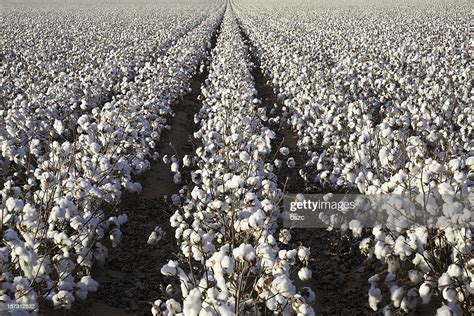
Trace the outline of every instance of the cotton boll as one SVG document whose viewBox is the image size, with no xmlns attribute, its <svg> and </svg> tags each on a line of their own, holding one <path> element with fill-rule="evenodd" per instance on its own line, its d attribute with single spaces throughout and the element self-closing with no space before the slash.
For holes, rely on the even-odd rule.
<svg viewBox="0 0 474 316">
<path fill-rule="evenodd" d="M 456 264 L 452 264 L 448 267 L 447 274 L 452 278 L 460 278 L 462 275 L 462 270 L 460 266 Z"/>
<path fill-rule="evenodd" d="M 55 130 L 59 135 L 63 135 L 63 134 L 65 130 L 64 123 L 59 120 L 55 120 L 54 124 L 53 125 L 53 126 Z"/>
<path fill-rule="evenodd" d="M 298 252 L 297 252 L 299 260 L 303 262 L 305 262 L 309 260 L 310 252 L 310 248 L 304 247 L 305 246 L 301 246 L 298 248 Z"/>
<path fill-rule="evenodd" d="M 186 167 L 190 167 L 192 163 L 192 159 L 189 155 L 185 155 L 183 158 L 183 166 Z"/>
<path fill-rule="evenodd" d="M 167 310 L 170 314 L 170 315 L 174 315 L 180 313 L 182 310 L 181 304 L 176 301 L 177 300 L 172 299 L 168 299 L 166 302 L 166 306 Z"/>
<path fill-rule="evenodd" d="M 60 306 L 66 309 L 70 309 L 71 308 L 71 304 L 74 302 L 74 298 L 72 294 L 68 291 L 61 290 L 56 294 L 52 297 L 52 299 L 54 306 Z"/>
<path fill-rule="evenodd" d="M 249 154 L 246 152 L 240 152 L 239 156 L 240 160 L 244 162 L 245 163 L 246 163 L 250 162 L 251 158 Z"/>
<path fill-rule="evenodd" d="M 438 280 L 438 287 L 441 288 L 448 286 L 452 284 L 452 282 L 451 278 L 448 273 L 444 272 Z"/>
<path fill-rule="evenodd" d="M 305 267 L 304 267 L 300 269 L 298 273 L 298 276 L 300 280 L 305 281 L 310 280 L 312 277 L 312 272 L 309 268 Z"/>
<path fill-rule="evenodd" d="M 255 252 L 253 246 L 249 244 L 242 244 L 237 248 L 233 249 L 232 253 L 235 259 L 239 261 L 246 261 L 250 262 L 254 260 L 255 258 Z"/>
<path fill-rule="evenodd" d="M 188 295 L 184 300 L 183 305 L 183 312 L 185 315 L 194 316 L 198 316 L 200 312 L 201 308 L 202 301 L 201 300 L 201 292 L 196 288 L 192 289 L 191 289 Z"/>
<path fill-rule="evenodd" d="M 287 164 L 288 168 L 293 169 L 296 165 L 295 159 L 292 157 L 291 157 L 287 159 Z"/>
<path fill-rule="evenodd" d="M 284 155 L 282 156 L 287 156 L 289 153 L 290 152 L 288 147 L 281 147 L 279 150 L 280 154 Z"/>
<path fill-rule="evenodd" d="M 431 298 L 432 292 L 432 288 L 430 284 L 426 282 L 425 282 L 420 286 L 419 290 L 419 294 L 423 304 L 428 304 Z"/>
<path fill-rule="evenodd" d="M 444 299 L 449 302 L 456 302 L 458 297 L 457 291 L 449 287 L 447 287 L 443 289 L 442 294 Z"/>
<path fill-rule="evenodd" d="M 283 164 L 281 160 L 279 159 L 275 159 L 274 162 L 275 167 L 279 169 L 281 168 Z"/>
<path fill-rule="evenodd" d="M 446 305 L 443 305 L 443 306 L 437 309 L 436 315 L 439 316 L 452 316 L 454 315 L 451 309 L 451 308 Z"/>
<path fill-rule="evenodd" d="M 175 173 L 179 172 L 179 166 L 178 162 L 173 162 L 171 165 L 171 172 Z"/>
<path fill-rule="evenodd" d="M 164 231 L 160 226 L 156 226 L 154 230 L 150 235 L 148 239 L 147 244 L 151 245 L 155 245 L 162 239 L 164 235 Z"/>
<path fill-rule="evenodd" d="M 153 316 L 161 316 L 165 312 L 167 308 L 165 304 L 162 300 L 157 300 L 153 302 L 151 311 Z"/>
<path fill-rule="evenodd" d="M 391 295 L 391 299 L 393 304 L 396 308 L 400 307 L 401 302 L 405 294 L 405 292 L 403 288 L 395 285 L 390 288 Z"/>
<path fill-rule="evenodd" d="M 382 298 L 381 290 L 380 289 L 375 287 L 371 287 L 369 290 L 368 294 L 369 296 L 369 306 L 373 309 L 371 310 L 377 311 L 378 309 L 378 305 L 382 300 L 383 296 Z"/>
</svg>

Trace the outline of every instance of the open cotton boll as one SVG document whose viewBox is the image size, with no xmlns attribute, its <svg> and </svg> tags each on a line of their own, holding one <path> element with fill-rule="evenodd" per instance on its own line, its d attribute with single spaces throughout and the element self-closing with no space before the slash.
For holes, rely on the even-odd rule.
<svg viewBox="0 0 474 316">
<path fill-rule="evenodd" d="M 232 253 L 234 258 L 239 261 L 245 261 L 250 262 L 254 260 L 255 258 L 255 251 L 252 245 L 248 244 L 240 244 L 238 248 L 233 249 Z"/>
<path fill-rule="evenodd" d="M 462 269 L 459 265 L 455 264 L 450 264 L 448 268 L 447 273 L 451 278 L 459 278 L 461 277 L 463 273 Z"/>
<path fill-rule="evenodd" d="M 458 293 L 453 289 L 449 287 L 447 287 L 443 289 L 442 294 L 443 297 L 446 301 L 451 302 L 456 302 L 458 298 Z"/>
<path fill-rule="evenodd" d="M 443 305 L 443 306 L 437 309 L 436 314 L 438 316 L 454 316 L 454 314 L 450 307 L 446 305 Z"/>
<path fill-rule="evenodd" d="M 280 154 L 284 155 L 282 156 L 287 156 L 290 152 L 288 147 L 281 147 L 279 150 Z"/>
<path fill-rule="evenodd" d="M 150 235 L 148 239 L 147 244 L 151 245 L 155 245 L 162 239 L 164 235 L 164 231 L 160 226 L 156 226 L 154 230 Z"/>
<path fill-rule="evenodd" d="M 55 294 L 52 298 L 52 299 L 54 306 L 60 306 L 66 309 L 70 309 L 71 308 L 71 304 L 74 302 L 74 298 L 71 292 L 63 290 L 62 290 Z"/>
<path fill-rule="evenodd" d="M 188 167 L 191 166 L 192 162 L 192 160 L 191 156 L 187 155 L 186 154 L 183 158 L 183 165 L 184 167 Z"/>
<path fill-rule="evenodd" d="M 194 316 L 198 316 L 201 310 L 202 305 L 201 296 L 201 292 L 196 287 L 189 292 L 188 296 L 184 299 L 183 306 L 183 311 L 184 315 Z"/>
<path fill-rule="evenodd" d="M 391 300 L 393 304 L 396 308 L 400 307 L 401 302 L 404 297 L 405 293 L 405 291 L 403 287 L 400 287 L 395 285 L 390 288 L 391 296 Z"/>
<path fill-rule="evenodd" d="M 297 254 L 300 261 L 305 262 L 309 259 L 310 253 L 310 248 L 304 247 L 305 246 L 300 246 L 298 249 L 298 250 Z"/>
<path fill-rule="evenodd" d="M 294 158 L 292 157 L 291 157 L 287 159 L 287 164 L 288 168 L 292 169 L 296 166 L 296 162 Z"/>
<path fill-rule="evenodd" d="M 382 294 L 380 289 L 376 287 L 371 287 L 368 292 L 369 298 L 369 305 L 372 310 L 377 311 L 378 309 L 378 305 L 382 300 Z"/>
<path fill-rule="evenodd" d="M 249 154 L 247 152 L 243 151 L 244 152 L 240 152 L 239 156 L 240 160 L 244 162 L 245 163 L 246 163 L 250 162 L 251 158 Z"/>
<path fill-rule="evenodd" d="M 298 276 L 300 280 L 305 281 L 310 280 L 312 277 L 312 272 L 309 268 L 305 267 L 304 267 L 300 269 L 298 273 Z"/>
<path fill-rule="evenodd" d="M 63 134 L 65 130 L 64 123 L 59 120 L 55 120 L 54 124 L 53 125 L 53 126 L 55 130 L 59 135 L 63 135 Z"/>
</svg>

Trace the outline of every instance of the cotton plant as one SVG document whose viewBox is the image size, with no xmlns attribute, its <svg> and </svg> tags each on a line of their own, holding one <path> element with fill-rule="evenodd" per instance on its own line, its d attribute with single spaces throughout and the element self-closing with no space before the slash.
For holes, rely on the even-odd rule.
<svg viewBox="0 0 474 316">
<path fill-rule="evenodd" d="M 294 272 L 305 282 L 313 276 L 307 265 L 311 250 L 302 246 L 296 249 L 282 250 L 282 245 L 288 244 L 291 238 L 288 230 L 281 230 L 278 222 L 281 212 L 279 204 L 283 195 L 275 175 L 264 162 L 270 154 L 275 133 L 266 126 L 259 115 L 260 102 L 256 97 L 256 92 L 249 65 L 247 48 L 244 44 L 232 9 L 228 7 L 224 16 L 217 44 L 213 52 L 209 72 L 209 79 L 202 88 L 203 106 L 195 116 L 195 122 L 199 123 L 200 129 L 193 134 L 203 145 L 196 149 L 196 166 L 191 172 L 192 183 L 188 190 L 183 191 L 181 204 L 169 220 L 175 229 L 175 236 L 181 249 L 181 260 L 171 261 L 162 268 L 161 273 L 175 278 L 180 290 L 179 295 L 154 302 L 152 313 L 170 315 L 178 311 L 188 315 L 207 313 L 214 315 L 232 315 L 246 312 L 257 313 L 267 311 L 284 314 L 315 315 L 311 303 L 315 294 L 308 288 L 298 290 L 294 284 Z"/>
</svg>

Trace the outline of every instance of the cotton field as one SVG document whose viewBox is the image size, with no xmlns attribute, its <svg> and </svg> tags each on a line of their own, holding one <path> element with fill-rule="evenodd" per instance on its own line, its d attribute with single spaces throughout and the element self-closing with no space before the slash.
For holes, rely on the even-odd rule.
<svg viewBox="0 0 474 316">
<path fill-rule="evenodd" d="M 469 1 L 346 0 L 342 2 L 294 0 L 216 0 L 67 2 L 10 1 L 2 5 L 0 115 L 0 314 L 11 315 L 300 315 L 469 315 L 474 313 L 474 151 L 473 42 L 470 36 L 470 14 L 474 7 Z M 304 214 L 287 206 L 316 205 L 315 200 L 340 203 L 331 212 L 315 207 Z M 304 227 L 290 220 L 303 217 Z"/>
</svg>

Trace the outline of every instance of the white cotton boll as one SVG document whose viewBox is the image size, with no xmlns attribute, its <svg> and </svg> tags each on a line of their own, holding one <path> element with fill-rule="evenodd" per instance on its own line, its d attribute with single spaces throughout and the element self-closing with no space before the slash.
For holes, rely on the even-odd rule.
<svg viewBox="0 0 474 316">
<path fill-rule="evenodd" d="M 437 309 L 437 311 L 436 315 L 439 316 L 452 316 L 454 315 L 450 307 L 446 305 L 443 305 L 443 306 Z"/>
<path fill-rule="evenodd" d="M 9 197 L 6 202 L 6 207 L 8 211 L 13 212 L 17 212 L 22 210 L 24 206 L 24 205 L 23 201 L 19 199 L 15 199 L 11 197 Z"/>
<path fill-rule="evenodd" d="M 54 125 L 53 123 L 53 127 L 55 130 L 59 135 L 63 135 L 63 134 L 65 130 L 65 128 L 63 122 L 59 121 L 60 120 L 55 120 Z"/>
<path fill-rule="evenodd" d="M 240 160 L 244 162 L 245 163 L 246 163 L 250 162 L 251 158 L 249 154 L 247 152 L 243 151 L 244 152 L 240 152 L 239 156 Z"/>
<path fill-rule="evenodd" d="M 126 214 L 122 214 L 117 217 L 118 221 L 119 224 L 121 225 L 125 224 L 128 220 L 128 216 Z"/>
<path fill-rule="evenodd" d="M 91 276 L 85 276 L 81 278 L 80 282 L 86 285 L 87 286 L 87 290 L 91 292 L 95 292 L 98 290 L 99 284 L 98 282 L 94 280 Z"/>
<path fill-rule="evenodd" d="M 284 155 L 282 156 L 287 156 L 290 152 L 289 148 L 287 147 L 281 147 L 279 150 L 280 154 Z"/>
<path fill-rule="evenodd" d="M 391 299 L 393 303 L 394 307 L 398 308 L 400 305 L 405 293 L 404 289 L 395 285 L 390 288 L 391 295 Z"/>
<path fill-rule="evenodd" d="M 183 306 L 183 311 L 184 315 L 194 316 L 198 316 L 200 312 L 202 305 L 201 296 L 201 292 L 196 287 L 189 292 L 188 296 L 184 299 Z"/>
<path fill-rule="evenodd" d="M 163 163 L 167 164 L 170 163 L 170 159 L 168 155 L 164 155 L 162 158 Z"/>
<path fill-rule="evenodd" d="M 52 298 L 52 299 L 54 306 L 60 306 L 66 309 L 70 309 L 71 305 L 74 301 L 74 299 L 73 294 L 68 291 L 62 290 L 55 294 Z"/>
<path fill-rule="evenodd" d="M 388 272 L 385 278 L 385 282 L 389 287 L 393 285 L 396 279 L 396 275 L 390 272 Z"/>
<path fill-rule="evenodd" d="M 349 229 L 351 230 L 355 237 L 360 237 L 362 234 L 363 227 L 360 221 L 354 219 L 349 222 Z"/>
<path fill-rule="evenodd" d="M 467 158 L 465 162 L 466 166 L 471 169 L 472 168 L 474 167 L 474 156 L 470 156 L 472 157 Z"/>
<path fill-rule="evenodd" d="M 228 256 L 224 256 L 221 261 L 221 266 L 227 274 L 228 273 L 232 273 L 234 270 L 234 266 L 235 264 L 234 259 Z"/>
<path fill-rule="evenodd" d="M 312 272 L 309 268 L 305 267 L 304 267 L 300 269 L 298 273 L 298 276 L 300 280 L 305 281 L 310 280 L 312 277 Z"/>
<path fill-rule="evenodd" d="M 10 228 L 8 228 L 3 236 L 3 238 L 7 241 L 11 241 L 18 240 L 18 233 L 14 230 Z"/>
<path fill-rule="evenodd" d="M 315 314 L 315 313 L 314 309 L 307 304 L 303 304 L 298 308 L 297 312 L 297 316 L 314 316 Z"/>
<path fill-rule="evenodd" d="M 293 169 L 296 165 L 295 159 L 292 157 L 291 157 L 287 159 L 287 164 L 288 168 Z"/>
<path fill-rule="evenodd" d="M 110 233 L 109 237 L 112 243 L 112 245 L 113 247 L 117 247 L 121 240 L 122 234 L 121 230 L 118 228 L 113 228 Z"/>
<path fill-rule="evenodd" d="M 298 250 L 297 254 L 300 261 L 305 262 L 309 260 L 310 252 L 310 248 L 304 247 L 305 246 L 300 246 L 298 249 Z"/>
<path fill-rule="evenodd" d="M 175 173 L 179 172 L 179 164 L 177 162 L 173 162 L 171 165 L 171 172 Z"/>
<path fill-rule="evenodd" d="M 152 307 L 151 311 L 153 316 L 161 316 L 166 309 L 166 306 L 162 300 L 155 300 L 152 305 Z"/>
<path fill-rule="evenodd" d="M 255 258 L 255 251 L 252 245 L 248 244 L 239 244 L 241 245 L 237 248 L 233 249 L 232 253 L 235 259 L 239 261 L 246 261 L 250 262 L 254 260 Z"/>
<path fill-rule="evenodd" d="M 192 162 L 192 158 L 188 155 L 185 155 L 183 158 L 183 165 L 184 167 L 188 167 L 191 166 Z"/>
<path fill-rule="evenodd" d="M 428 304 L 431 298 L 432 290 L 432 288 L 430 284 L 426 282 L 425 282 L 420 286 L 419 290 L 419 294 L 423 304 Z"/>
<path fill-rule="evenodd" d="M 284 298 L 288 298 L 294 295 L 296 291 L 296 289 L 291 280 L 285 275 L 278 275 L 272 282 L 271 286 L 272 288 L 272 292 L 277 293 L 282 295 L 282 302 L 284 302 L 287 300 Z"/>
<path fill-rule="evenodd" d="M 429 167 L 429 171 L 436 174 L 442 173 L 444 170 L 444 166 L 438 162 L 434 160 L 433 160 Z"/>
<path fill-rule="evenodd" d="M 461 277 L 463 272 L 461 267 L 459 265 L 455 264 L 452 264 L 448 267 L 447 271 L 448 275 L 452 278 L 459 278 Z"/>
<path fill-rule="evenodd" d="M 451 278 L 448 273 L 444 272 L 438 280 L 438 287 L 440 288 L 444 288 L 442 287 L 448 286 L 452 284 L 452 282 Z"/>
<path fill-rule="evenodd" d="M 280 159 L 275 159 L 274 162 L 275 167 L 279 169 L 280 168 L 282 167 L 283 163 Z"/>
<path fill-rule="evenodd" d="M 181 304 L 175 300 L 173 299 L 168 299 L 166 302 L 166 307 L 169 314 L 170 315 L 175 315 L 181 312 L 182 310 Z"/>
<path fill-rule="evenodd" d="M 376 285 L 380 282 L 380 278 L 379 274 L 376 274 L 372 276 L 368 279 L 369 284 L 370 283 L 372 287 L 376 287 Z"/>
<path fill-rule="evenodd" d="M 151 245 L 155 245 L 162 239 L 164 235 L 164 231 L 160 226 L 156 226 L 154 230 L 150 235 L 148 239 L 147 244 Z"/>
<path fill-rule="evenodd" d="M 382 300 L 382 296 L 381 291 L 380 289 L 375 287 L 371 287 L 368 292 L 369 298 L 369 306 L 373 309 L 371 310 L 377 311 L 378 309 L 378 305 Z"/>
<path fill-rule="evenodd" d="M 444 299 L 448 301 L 449 302 L 453 302 L 457 301 L 458 296 L 456 290 L 453 289 L 449 287 L 445 287 L 447 288 L 444 288 L 442 294 Z"/>
<path fill-rule="evenodd" d="M 178 272 L 179 266 L 177 261 L 169 260 L 169 262 L 162 267 L 161 270 L 161 274 L 165 275 L 166 276 L 173 276 L 178 274 Z"/>
</svg>

